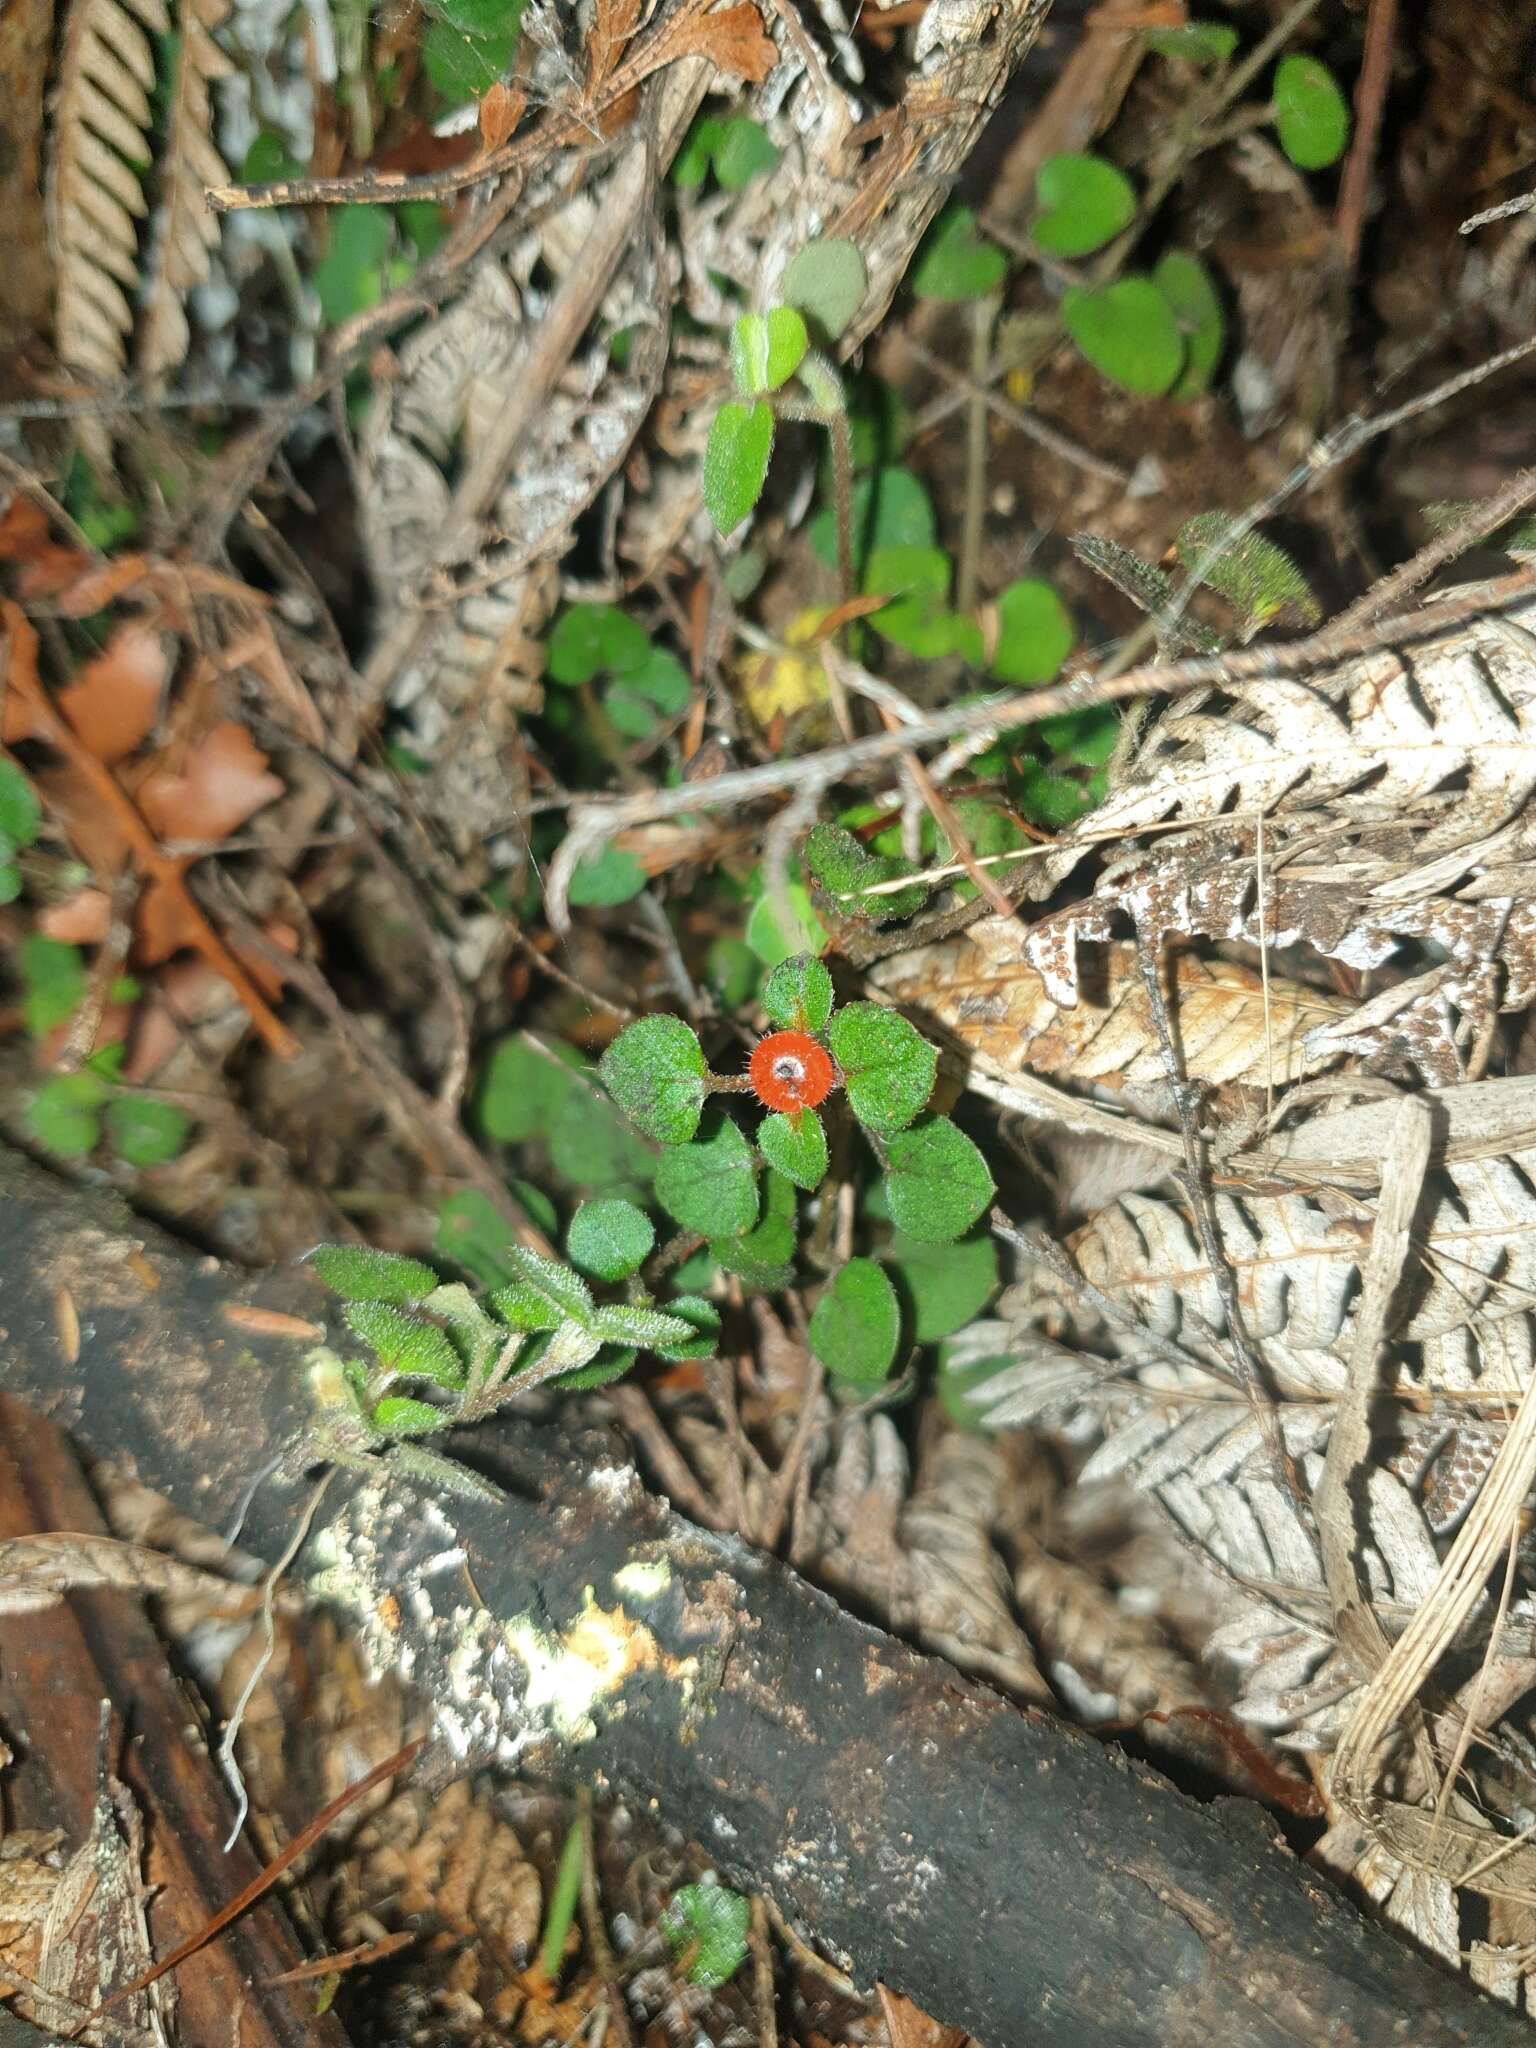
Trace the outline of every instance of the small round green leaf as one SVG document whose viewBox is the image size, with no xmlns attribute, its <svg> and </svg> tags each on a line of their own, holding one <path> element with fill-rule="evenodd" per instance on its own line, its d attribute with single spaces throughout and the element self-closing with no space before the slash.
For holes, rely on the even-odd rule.
<svg viewBox="0 0 1536 2048">
<path fill-rule="evenodd" d="M 1170 396 L 1183 401 L 1207 390 L 1225 344 L 1225 319 L 1221 301 L 1209 272 L 1197 257 L 1180 250 L 1171 250 L 1161 258 L 1152 276 L 1171 307 L 1186 343 L 1186 368 L 1171 389 Z"/>
<path fill-rule="evenodd" d="M 1117 167 L 1100 156 L 1082 153 L 1064 153 L 1045 158 L 1036 174 L 1036 191 L 1039 208 L 1030 230 L 1038 247 L 1066 260 L 1081 257 L 1106 245 L 1130 223 L 1137 209 L 1134 188 Z"/>
<path fill-rule="evenodd" d="M 86 995 L 87 977 L 84 956 L 77 947 L 39 933 L 31 933 L 22 942 L 17 959 L 23 985 L 22 1015 L 28 1032 L 40 1037 L 70 1019 Z"/>
<path fill-rule="evenodd" d="M 136 1094 L 114 1098 L 106 1108 L 105 1119 L 109 1136 L 118 1154 L 128 1165 L 141 1169 L 157 1166 L 176 1158 L 186 1145 L 191 1126 L 188 1116 L 174 1105 Z"/>
<path fill-rule="evenodd" d="M 332 1291 L 351 1301 L 372 1301 L 408 1304 L 425 1298 L 440 1285 L 438 1274 L 421 1261 L 363 1246 L 343 1245 L 321 1245 L 310 1254 L 310 1262 L 321 1279 Z"/>
<path fill-rule="evenodd" d="M 788 265 L 781 285 L 785 300 L 808 315 L 828 339 L 837 339 L 851 322 L 867 290 L 867 270 L 857 243 L 842 237 L 819 237 L 802 247 Z"/>
<path fill-rule="evenodd" d="M 754 178 L 773 170 L 779 161 L 781 153 L 762 124 L 746 116 L 733 116 L 722 123 L 712 151 L 716 178 L 726 191 L 740 191 Z"/>
<path fill-rule="evenodd" d="M 1236 49 L 1239 39 L 1237 31 L 1227 24 L 1194 20 L 1179 28 L 1146 31 L 1148 49 L 1166 58 L 1208 66 L 1228 62 Z"/>
<path fill-rule="evenodd" d="M 611 723 L 625 736 L 640 739 L 651 737 L 661 720 L 678 716 L 687 708 L 692 696 L 692 682 L 681 662 L 666 650 L 652 648 L 643 664 L 619 677 L 605 693 L 603 701 Z"/>
<path fill-rule="evenodd" d="M 711 1252 L 723 1269 L 736 1275 L 751 1291 L 772 1292 L 788 1286 L 794 1275 L 795 1234 L 793 1224 L 782 1216 L 770 1215 L 753 1229 L 738 1237 L 715 1239 L 710 1246 Z"/>
<path fill-rule="evenodd" d="M 772 896 L 765 892 L 754 905 L 745 929 L 745 941 L 763 964 L 772 966 L 803 952 L 825 950 L 828 936 L 803 885 L 792 881 L 787 890 L 791 921 L 786 925 L 781 919 Z"/>
<path fill-rule="evenodd" d="M 949 1118 L 933 1117 L 891 1138 L 887 1150 L 886 1188 L 893 1222 L 910 1237 L 929 1243 L 949 1241 L 961 1236 L 981 1216 L 994 1190 L 993 1179 L 979 1150 Z"/>
<path fill-rule="evenodd" d="M 730 358 L 733 376 L 740 394 L 755 399 L 780 388 L 798 369 L 809 346 L 804 316 L 793 306 L 780 306 L 762 314 L 745 314 L 735 321 L 730 339 Z"/>
<path fill-rule="evenodd" d="M 888 1274 L 872 1260 L 856 1257 L 839 1270 L 815 1307 L 809 1323 L 810 1347 L 836 1381 L 864 1388 L 875 1388 L 886 1379 L 896 1354 L 900 1331 L 900 1311 L 896 1293 Z"/>
<path fill-rule="evenodd" d="M 1169 391 L 1184 368 L 1185 346 L 1171 306 L 1149 277 L 1134 274 L 1100 289 L 1071 286 L 1062 299 L 1062 314 L 1067 330 L 1087 360 L 1104 375 L 1133 393 L 1158 396 Z"/>
<path fill-rule="evenodd" d="M 655 1230 L 650 1220 L 640 1208 L 622 1199 L 604 1199 L 583 1204 L 572 1219 L 566 1239 L 566 1251 L 573 1264 L 592 1277 L 605 1282 L 618 1282 L 637 1272 L 655 1244 Z"/>
<path fill-rule="evenodd" d="M 0 857 L 0 908 L 14 901 L 19 897 L 22 887 L 22 876 L 20 868 L 11 859 Z"/>
<path fill-rule="evenodd" d="M 4 844 L 7 854 L 28 846 L 36 839 L 41 819 L 40 802 L 29 780 L 19 766 L 7 757 L 0 757 L 0 841 Z"/>
<path fill-rule="evenodd" d="M 889 1264 L 910 1319 L 911 1334 L 917 1342 L 931 1342 L 965 1328 L 980 1314 L 999 1282 L 996 1242 L 984 1232 L 951 1243 L 925 1243 L 898 1232 L 889 1248 Z"/>
<path fill-rule="evenodd" d="M 990 670 L 997 679 L 1017 685 L 1029 685 L 1053 680 L 1077 638 L 1072 618 L 1053 587 L 1039 578 L 1025 578 L 1008 585 L 997 598 L 997 643 Z"/>
<path fill-rule="evenodd" d="M 648 877 L 643 866 L 634 854 L 610 843 L 597 854 L 578 863 L 572 873 L 568 899 L 573 907 L 612 907 L 631 900 L 646 886 Z"/>
<path fill-rule="evenodd" d="M 771 1020 L 779 1027 L 817 1034 L 825 1028 L 832 1011 L 834 992 L 830 974 L 822 963 L 810 955 L 802 953 L 780 962 L 769 975 L 762 991 L 762 1006 Z"/>
<path fill-rule="evenodd" d="M 24 1118 L 27 1131 L 44 1148 L 61 1157 L 81 1157 L 93 1151 L 100 1138 L 99 1112 L 104 1092 L 100 1082 L 87 1072 L 51 1076 L 39 1087 L 27 1105 Z"/>
<path fill-rule="evenodd" d="M 546 674 L 550 680 L 572 688 L 591 681 L 600 673 L 630 674 L 643 668 L 652 654 L 650 642 L 642 627 L 615 606 L 606 604 L 580 604 L 567 607 L 558 619 L 546 648 Z"/>
<path fill-rule="evenodd" d="M 711 1239 L 738 1236 L 752 1228 L 759 1214 L 753 1155 L 738 1127 L 727 1116 L 715 1118 L 703 1137 L 686 1145 L 670 1145 L 659 1158 L 655 1180 L 656 1197 L 682 1227 Z"/>
<path fill-rule="evenodd" d="M 977 299 L 997 289 L 1007 272 L 1007 258 L 1004 251 L 978 234 L 974 215 L 968 207 L 954 205 L 945 210 L 929 230 L 917 254 L 911 275 L 913 289 L 918 297 L 948 301 Z"/>
<path fill-rule="evenodd" d="M 751 1906 L 748 1899 L 718 1884 L 682 1886 L 673 1896 L 658 1925 L 675 1955 L 690 1957 L 686 1972 L 689 1983 L 704 1990 L 715 1990 L 727 1983 L 740 1967 L 747 1954 Z"/>
<path fill-rule="evenodd" d="M 1279 139 L 1286 156 L 1300 170 L 1315 171 L 1331 165 L 1344 154 L 1350 135 L 1350 116 L 1345 98 L 1328 67 L 1312 57 L 1291 54 L 1280 61 L 1274 79 L 1274 112 Z"/>
<path fill-rule="evenodd" d="M 729 401 L 718 410 L 709 432 L 702 472 L 702 496 L 712 521 L 720 535 L 730 534 L 758 503 L 765 481 L 774 438 L 773 409 L 763 400 L 749 406 Z"/>
<path fill-rule="evenodd" d="M 931 1095 L 937 1068 L 937 1052 L 907 1019 L 876 1004 L 862 1001 L 846 1005 L 833 1019 L 827 1037 L 844 1076 L 849 1104 L 856 1118 L 870 1130 L 883 1135 L 901 1130 L 916 1117 Z"/>
<path fill-rule="evenodd" d="M 603 1055 L 599 1071 L 607 1091 L 643 1132 L 666 1145 L 681 1145 L 697 1131 L 705 1094 L 706 1065 L 699 1041 L 689 1026 L 676 1016 L 658 1015 L 639 1019 L 616 1038 Z"/>
<path fill-rule="evenodd" d="M 828 1169 L 828 1147 L 822 1122 L 814 1110 L 803 1110 L 795 1116 L 773 1113 L 764 1119 L 757 1132 L 758 1146 L 768 1164 L 804 1190 L 811 1191 L 820 1185 Z"/>
</svg>

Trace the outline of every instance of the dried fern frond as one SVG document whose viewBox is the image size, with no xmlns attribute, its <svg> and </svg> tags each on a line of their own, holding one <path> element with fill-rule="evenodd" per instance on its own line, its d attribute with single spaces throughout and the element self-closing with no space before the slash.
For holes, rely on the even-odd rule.
<svg viewBox="0 0 1536 2048">
<path fill-rule="evenodd" d="M 158 389 L 186 355 L 189 333 L 183 302 L 186 293 L 205 281 L 220 232 L 220 217 L 204 204 L 204 187 L 228 183 L 228 172 L 211 138 L 210 84 L 234 68 L 212 37 L 229 12 L 229 0 L 178 0 L 179 55 L 167 135 L 162 156 L 163 215 L 152 263 L 144 321 L 137 349 L 138 365 L 148 389 Z"/>
<path fill-rule="evenodd" d="M 90 381 L 110 381 L 122 375 L 134 319 L 132 299 L 139 282 L 138 223 L 147 211 L 141 172 L 150 159 L 151 95 L 155 82 L 155 56 L 150 36 L 166 34 L 170 24 L 163 0 L 73 0 L 68 19 L 53 114 L 48 210 L 58 279 L 54 334 L 61 363 Z M 100 422 L 86 422 L 80 437 L 92 459 L 107 465 L 108 441 Z"/>
<path fill-rule="evenodd" d="M 989 918 L 950 941 L 892 956 L 873 970 L 869 979 L 890 997 L 1003 1074 L 1029 1070 L 1108 1090 L 1156 1115 L 1172 1115 L 1166 1062 L 1152 1022 L 1134 945 L 1110 942 L 1096 960 L 1097 973 L 1070 1008 L 1061 1004 L 1027 955 L 1034 936 L 1012 919 Z M 1313 1052 L 1312 1035 L 1347 1024 L 1354 1007 L 1345 1001 L 1275 975 L 1266 987 L 1262 976 L 1234 963 L 1202 960 L 1186 951 L 1175 954 L 1171 995 L 1186 1079 L 1210 1086 L 1280 1087 L 1315 1069 L 1332 1051 Z"/>
</svg>

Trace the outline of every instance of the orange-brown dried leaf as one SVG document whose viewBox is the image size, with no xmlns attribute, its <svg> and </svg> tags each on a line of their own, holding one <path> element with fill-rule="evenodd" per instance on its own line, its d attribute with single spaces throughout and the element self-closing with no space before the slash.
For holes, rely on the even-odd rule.
<svg viewBox="0 0 1536 2048">
<path fill-rule="evenodd" d="M 507 142 L 515 131 L 527 104 L 526 93 L 499 80 L 491 85 L 480 101 L 478 118 L 481 142 L 486 151 L 494 151 Z"/>
<path fill-rule="evenodd" d="M 71 582 L 57 593 L 57 609 L 65 618 L 84 618 L 107 607 L 144 581 L 151 569 L 150 558 L 140 554 L 117 556 L 110 561 L 94 565 L 86 563 L 84 557 L 77 558 L 84 566 Z"/>
<path fill-rule="evenodd" d="M 155 769 L 147 776 L 139 791 L 139 809 L 161 841 L 217 842 L 233 832 L 259 810 L 285 792 L 283 782 L 267 770 L 267 757 L 256 747 L 245 727 L 226 721 L 214 728 L 186 754 L 181 773 Z"/>
<path fill-rule="evenodd" d="M 587 44 L 588 67 L 587 94 L 589 101 L 594 99 L 615 68 L 626 45 L 633 34 L 639 17 L 640 0 L 598 0 Z"/>
<path fill-rule="evenodd" d="M 129 621 L 116 627 L 102 652 L 82 666 L 73 681 L 59 693 L 56 706 L 82 741 L 98 759 L 112 765 L 133 754 L 152 730 L 159 715 L 170 666 L 161 634 L 139 621 Z"/>
<path fill-rule="evenodd" d="M 106 891 L 92 887 L 84 887 L 65 899 L 48 907 L 39 914 L 38 928 L 44 935 L 66 943 L 82 946 L 104 943 L 109 934 L 111 922 L 111 899 Z"/>
<path fill-rule="evenodd" d="M 77 549 L 54 543 L 45 513 L 31 498 L 18 491 L 0 517 L 0 560 L 21 564 L 18 586 L 24 595 L 47 594 L 74 579 L 89 562 L 89 558 Z"/>
<path fill-rule="evenodd" d="M 758 7 L 747 0 L 713 15 L 697 16 L 683 22 L 666 45 L 666 61 L 672 62 L 689 55 L 707 56 L 721 72 L 751 84 L 762 84 L 778 63 L 778 50 L 770 37 L 765 33 Z"/>
<path fill-rule="evenodd" d="M 35 630 L 18 605 L 0 598 L 0 620 L 5 627 L 3 703 L 0 707 L 0 742 L 12 743 L 32 736 L 41 689 L 37 667 L 38 638 Z"/>
</svg>

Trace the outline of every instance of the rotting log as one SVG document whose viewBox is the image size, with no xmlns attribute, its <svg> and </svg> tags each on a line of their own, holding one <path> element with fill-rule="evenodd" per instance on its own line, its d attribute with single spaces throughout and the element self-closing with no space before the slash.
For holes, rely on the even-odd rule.
<svg viewBox="0 0 1536 2048">
<path fill-rule="evenodd" d="M 509 1422 L 458 1447 L 508 1488 L 500 1503 L 430 1494 L 393 1476 L 338 1470 L 323 1495 L 292 1571 L 356 1627 L 378 1662 L 406 1671 L 432 1703 L 438 1769 L 497 1760 L 525 1775 L 588 1783 L 648 1802 L 702 1845 L 732 1884 L 765 1891 L 866 1980 L 877 1977 L 995 2048 L 1296 2048 L 1297 2044 L 1485 2048 L 1530 2041 L 1529 2026 L 1371 1923 L 1291 1854 L 1261 1809 L 1238 1800 L 1195 1803 L 1147 1768 L 1049 1716 L 1020 1709 L 853 1617 L 775 1562 L 688 1524 L 643 1489 L 617 1438 Z M 262 1331 L 271 1316 L 324 1326 L 331 1304 L 306 1269 L 252 1276 L 185 1253 L 107 1197 L 66 1187 L 13 1154 L 0 1153 L 0 1382 L 188 1512 L 222 1527 L 249 1492 L 241 1541 L 270 1560 L 282 1554 L 314 1489 L 292 1457 L 308 1418 L 303 1342 Z"/>
</svg>

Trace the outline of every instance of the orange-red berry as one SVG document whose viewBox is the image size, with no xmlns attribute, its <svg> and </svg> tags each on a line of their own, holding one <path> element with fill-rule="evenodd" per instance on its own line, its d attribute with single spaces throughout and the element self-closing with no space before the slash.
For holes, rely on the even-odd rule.
<svg viewBox="0 0 1536 2048">
<path fill-rule="evenodd" d="M 827 1096 L 835 1084 L 836 1072 L 829 1053 L 814 1038 L 803 1032 L 790 1030 L 772 1033 L 759 1041 L 750 1058 L 749 1078 L 753 1091 L 767 1108 L 787 1115 L 818 1106 Z"/>
</svg>

